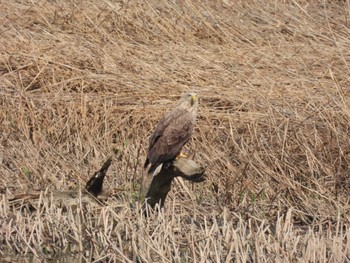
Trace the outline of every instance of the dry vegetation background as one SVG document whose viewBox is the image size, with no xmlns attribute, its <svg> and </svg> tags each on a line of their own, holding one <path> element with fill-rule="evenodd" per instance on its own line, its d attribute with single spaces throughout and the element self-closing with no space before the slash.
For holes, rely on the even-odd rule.
<svg viewBox="0 0 350 263">
<path fill-rule="evenodd" d="M 350 175 L 349 171 L 350 151 L 350 1 L 152 1 L 95 1 L 24 1 L 0 1 L 0 194 L 0 259 L 31 254 L 36 258 L 64 258 L 78 254 L 81 261 L 198 262 L 210 261 L 223 262 L 346 262 L 350 260 Z M 187 149 L 195 153 L 194 159 L 207 167 L 207 181 L 196 185 L 179 180 L 175 181 L 165 209 L 147 219 L 138 213 L 137 194 L 149 135 L 163 113 L 172 108 L 181 94 L 190 90 L 198 91 L 201 100 L 198 119 L 193 138 Z M 105 189 L 114 192 L 107 206 L 84 205 L 80 202 L 76 207 L 55 204 L 50 198 L 49 190 L 75 189 L 85 184 L 89 177 L 112 154 L 116 155 L 106 178 Z M 11 203 L 9 198 L 32 189 L 44 189 L 39 199 L 30 201 L 37 209 L 33 212 Z"/>
</svg>

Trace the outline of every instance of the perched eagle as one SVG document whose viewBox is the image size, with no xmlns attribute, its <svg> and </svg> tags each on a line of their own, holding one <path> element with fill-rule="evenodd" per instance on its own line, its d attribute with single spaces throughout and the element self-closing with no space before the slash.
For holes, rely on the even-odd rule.
<svg viewBox="0 0 350 263">
<path fill-rule="evenodd" d="M 149 140 L 149 146 L 146 160 L 143 168 L 146 168 L 150 165 L 148 173 L 153 173 L 160 164 L 174 160 L 179 154 L 182 148 L 190 138 L 194 127 L 196 117 L 198 104 L 198 97 L 196 93 L 190 92 L 181 98 L 177 107 L 165 115 L 158 124 Z"/>
</svg>

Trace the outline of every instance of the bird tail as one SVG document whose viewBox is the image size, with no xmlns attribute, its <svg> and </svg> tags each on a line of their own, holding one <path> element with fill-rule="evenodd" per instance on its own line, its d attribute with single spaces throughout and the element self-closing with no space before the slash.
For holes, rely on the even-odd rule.
<svg viewBox="0 0 350 263">
<path fill-rule="evenodd" d="M 153 163 L 155 164 L 150 163 L 148 159 L 147 159 L 144 166 L 145 172 L 149 175 L 155 176 L 156 175 L 160 172 L 163 166 L 163 163 Z"/>
</svg>

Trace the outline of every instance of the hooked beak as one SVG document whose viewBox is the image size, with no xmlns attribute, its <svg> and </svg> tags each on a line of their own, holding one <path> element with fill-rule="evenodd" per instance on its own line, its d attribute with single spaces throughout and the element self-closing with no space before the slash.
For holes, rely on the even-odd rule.
<svg viewBox="0 0 350 263">
<path fill-rule="evenodd" d="M 191 96 L 191 105 L 192 107 L 197 99 L 197 94 L 196 96 L 195 94 Z"/>
</svg>

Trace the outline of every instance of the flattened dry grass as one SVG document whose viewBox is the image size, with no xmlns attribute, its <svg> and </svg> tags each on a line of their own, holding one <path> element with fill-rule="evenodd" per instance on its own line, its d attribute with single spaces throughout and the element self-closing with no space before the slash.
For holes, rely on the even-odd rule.
<svg viewBox="0 0 350 263">
<path fill-rule="evenodd" d="M 98 1 L 90 0 L 82 2 L 18 1 L 0 3 L 0 55 L 0 154 L 1 228 L 0 253 L 4 255 L 13 250 L 20 254 L 32 253 L 38 258 L 59 253 L 78 252 L 87 259 L 106 259 L 120 261 L 228 261 L 323 261 L 338 262 L 349 260 L 350 217 L 349 204 L 350 183 L 349 166 L 350 40 L 349 23 L 350 1 L 285 1 L 268 3 L 256 1 Z M 196 154 L 194 159 L 207 167 L 207 181 L 196 186 L 180 180 L 175 181 L 164 211 L 146 219 L 137 213 L 137 193 L 148 137 L 162 114 L 171 108 L 180 95 L 189 90 L 197 91 L 201 99 L 197 125 L 188 149 Z M 110 154 L 116 155 L 106 179 L 105 188 L 115 193 L 106 207 L 80 206 L 76 208 L 56 206 L 46 198 L 31 201 L 38 209 L 33 213 L 12 205 L 8 200 L 15 194 L 33 189 L 63 190 L 79 188 Z"/>
</svg>

